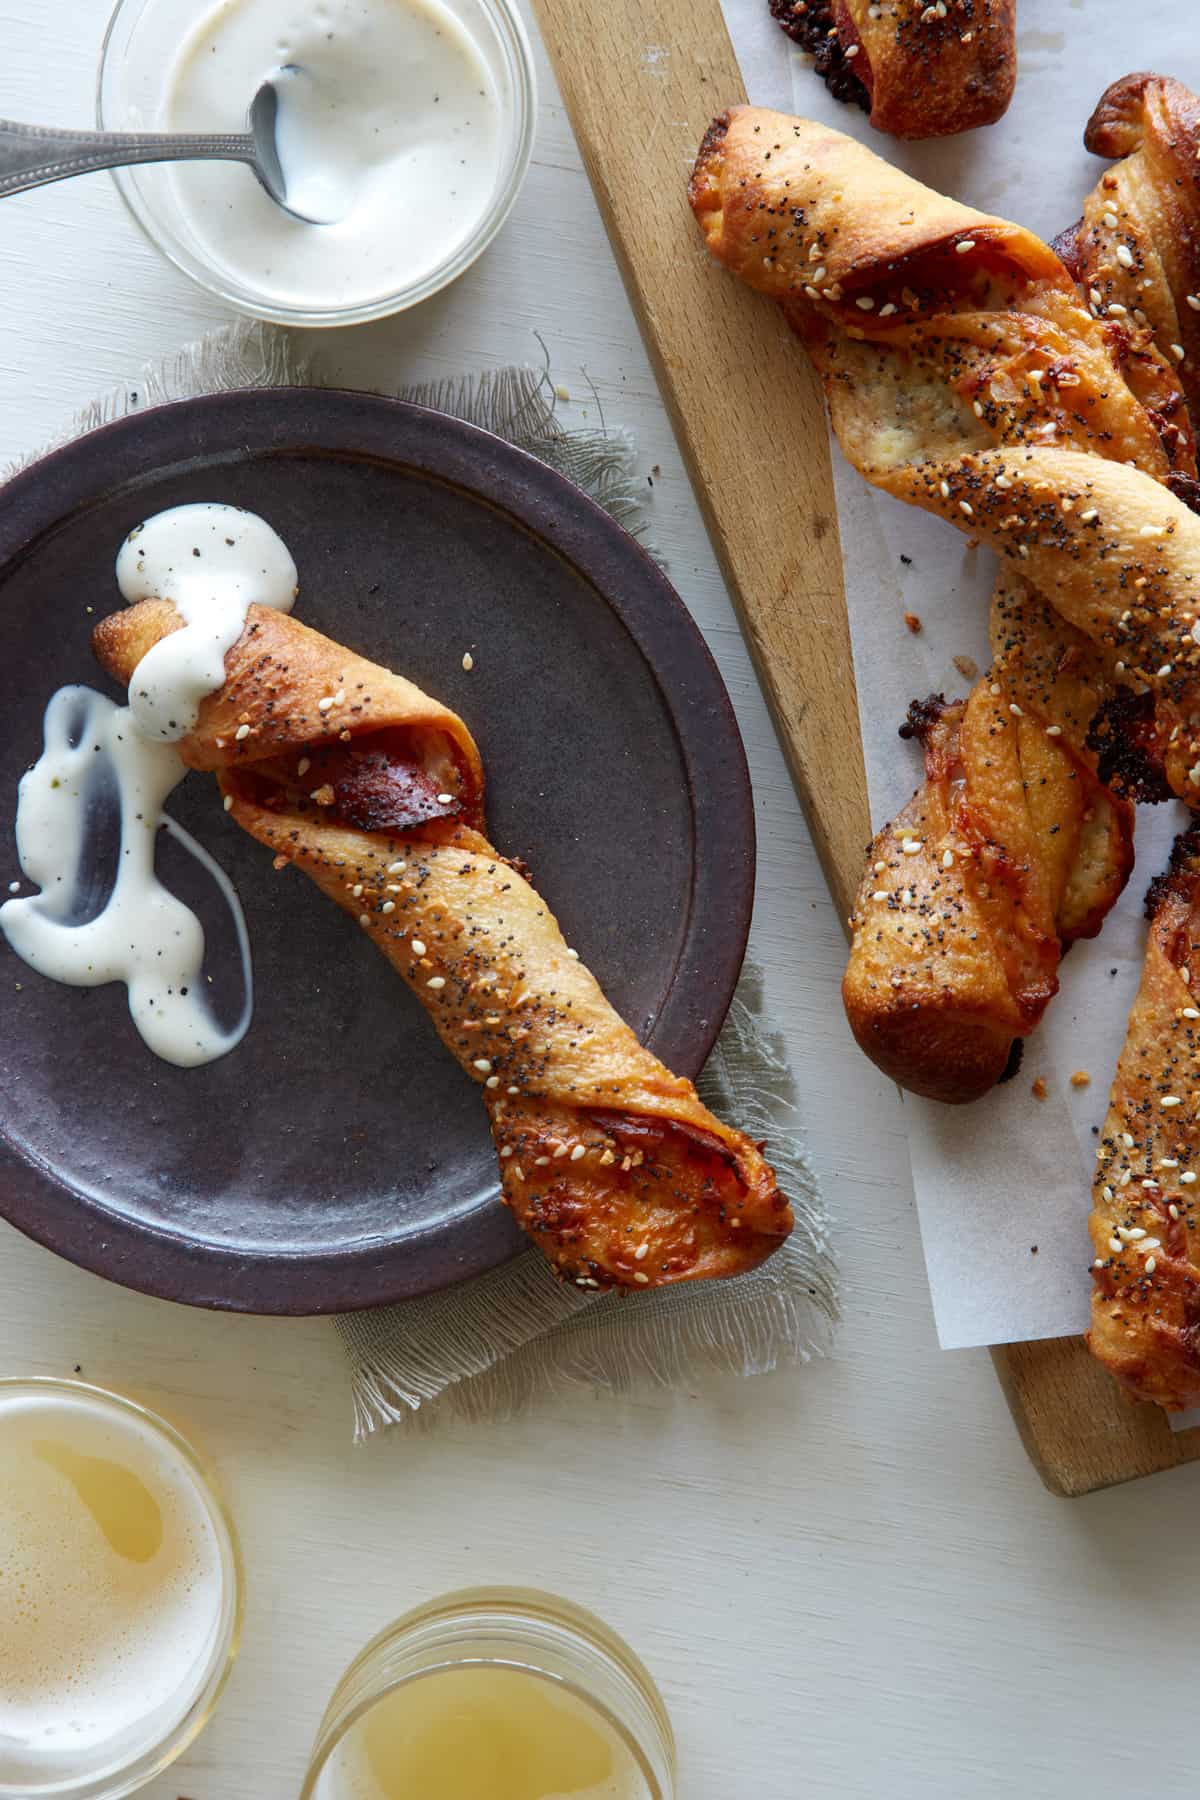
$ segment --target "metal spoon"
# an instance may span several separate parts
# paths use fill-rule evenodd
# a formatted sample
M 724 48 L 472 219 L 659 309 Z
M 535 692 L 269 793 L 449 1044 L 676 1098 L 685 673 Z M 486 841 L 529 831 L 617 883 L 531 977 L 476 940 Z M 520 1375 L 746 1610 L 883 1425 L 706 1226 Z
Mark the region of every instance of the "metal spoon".
M 308 223 L 326 223 L 290 207 L 276 137 L 279 102 L 278 82 L 300 72 L 290 64 L 262 83 L 250 104 L 246 134 L 191 134 L 78 132 L 36 126 L 0 119 L 0 198 L 94 170 L 144 163 L 179 160 L 237 160 L 249 165 L 270 197 L 286 211 Z

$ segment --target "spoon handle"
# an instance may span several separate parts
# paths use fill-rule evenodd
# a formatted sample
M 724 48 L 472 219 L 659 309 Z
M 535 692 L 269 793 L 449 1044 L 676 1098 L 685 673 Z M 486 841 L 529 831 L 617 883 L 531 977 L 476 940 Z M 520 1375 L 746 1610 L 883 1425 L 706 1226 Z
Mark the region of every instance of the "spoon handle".
M 54 129 L 0 119 L 0 198 L 86 172 L 137 163 L 177 160 L 239 160 L 253 165 L 257 162 L 253 137 L 248 134 L 181 134 L 82 132 Z

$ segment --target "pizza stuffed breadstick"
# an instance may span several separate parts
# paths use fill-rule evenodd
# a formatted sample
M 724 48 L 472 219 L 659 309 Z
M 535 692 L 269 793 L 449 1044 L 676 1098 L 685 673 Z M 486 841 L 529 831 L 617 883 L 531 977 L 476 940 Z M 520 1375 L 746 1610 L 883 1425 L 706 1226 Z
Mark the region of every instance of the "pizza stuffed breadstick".
M 1016 76 L 1016 0 L 954 0 L 914 4 L 912 0 L 770 0 L 771 13 L 790 37 L 813 54 L 816 67 L 835 97 L 864 105 L 874 128 L 903 139 L 926 139 L 992 124 L 1004 114 L 1011 100 Z
M 1139 993 L 1132 1010 L 1098 1151 L 1091 1220 L 1093 1293 L 1090 1349 L 1134 1398 L 1175 1410 L 1200 1403 L 1200 1016 L 1200 836 L 1195 827 L 1177 841 L 1168 874 L 1153 884 L 1148 899 L 1151 927 Z
M 671 1074 L 619 1018 L 586 968 L 570 952 L 546 903 L 486 839 L 480 755 L 463 720 L 402 678 L 351 653 L 280 611 L 254 604 L 225 659 L 223 684 L 200 702 L 196 724 L 177 744 L 188 766 L 215 774 L 231 816 L 284 865 L 295 865 L 357 922 L 420 999 L 443 1041 L 482 1091 L 499 1157 L 504 1201 L 560 1273 L 586 1288 L 641 1287 L 736 1274 L 756 1266 L 788 1237 L 793 1216 L 756 1144 L 706 1110 L 690 1081 Z M 107 672 L 136 692 L 138 664 L 184 623 L 171 600 L 147 599 L 102 621 L 94 635 L 95 652 Z
M 1143 317 L 1079 283 L 1055 251 L 1021 228 L 961 206 L 915 183 L 839 133 L 778 115 L 742 108 L 717 121 L 700 149 L 691 200 L 713 255 L 782 304 L 822 374 L 841 446 L 867 479 L 991 544 L 1004 559 L 990 624 L 995 665 L 967 702 L 925 733 L 929 779 L 904 816 L 874 844 L 856 909 L 844 998 L 861 1047 L 903 1085 L 944 1100 L 967 1100 L 987 1090 L 1055 991 L 1058 959 L 1074 937 L 1095 933 L 1131 867 L 1131 799 L 1200 793 L 1200 650 L 1191 633 L 1200 609 L 1200 522 L 1176 496 L 1195 480 L 1195 449 L 1175 356 Z

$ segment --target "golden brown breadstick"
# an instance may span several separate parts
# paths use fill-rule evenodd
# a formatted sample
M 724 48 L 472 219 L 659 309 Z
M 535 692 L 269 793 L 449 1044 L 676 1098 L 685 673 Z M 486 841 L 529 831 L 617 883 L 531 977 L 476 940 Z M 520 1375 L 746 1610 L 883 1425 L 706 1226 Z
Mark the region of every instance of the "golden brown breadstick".
M 1177 841 L 1168 874 L 1152 886 L 1147 906 L 1152 922 L 1139 993 L 1131 1014 L 1098 1151 L 1090 1228 L 1094 1254 L 1091 1350 L 1133 1396 L 1175 1410 L 1200 1403 L 1200 1150 L 1200 844 L 1195 828 Z
M 946 0 L 915 4 L 910 0 L 770 0 L 770 11 L 788 35 L 813 55 L 817 70 L 836 98 L 862 103 L 874 128 L 903 139 L 925 139 L 992 124 L 1007 111 L 1016 79 L 1016 0 Z
M 1128 795 L 1158 796 L 1165 771 L 1179 791 L 1197 791 L 1193 710 L 1200 659 L 1192 637 L 1191 590 L 1200 598 L 1200 524 L 1162 484 L 1195 477 L 1194 445 L 1174 359 L 1160 352 L 1151 326 L 1082 293 L 1056 253 L 1027 232 L 930 192 L 843 137 L 810 124 L 744 108 L 713 128 L 697 162 L 692 199 L 714 255 L 783 303 L 822 372 L 842 447 L 870 481 L 995 544 L 1009 565 L 992 606 L 994 665 L 960 715 L 949 762 L 943 728 L 937 761 L 947 788 L 938 807 L 918 796 L 917 813 L 941 820 L 953 791 L 959 828 L 927 849 L 938 860 L 923 882 L 863 880 L 846 983 L 847 1009 L 860 1044 L 901 1082 L 942 1099 L 972 1099 L 1000 1076 L 1014 1040 L 1034 1025 L 1055 989 L 1057 960 L 1070 940 L 1096 930 L 1129 872 L 1131 811 L 1108 785 L 1119 774 Z
M 793 1216 L 756 1144 L 704 1108 L 691 1082 L 668 1071 L 615 1013 L 590 973 L 567 947 L 549 907 L 484 834 L 482 765 L 463 720 L 391 671 L 365 661 L 283 613 L 255 605 L 225 662 L 225 684 L 201 703 L 197 724 L 178 745 L 189 766 L 216 773 L 233 819 L 275 854 L 278 866 L 295 864 L 356 921 L 424 1004 L 441 1038 L 482 1091 L 497 1148 L 505 1203 L 561 1273 L 585 1288 L 650 1286 L 739 1273 L 758 1264 L 787 1237 Z M 151 599 L 101 621 L 93 638 L 99 661 L 114 678 L 133 685 L 142 655 L 182 623 L 171 602 Z

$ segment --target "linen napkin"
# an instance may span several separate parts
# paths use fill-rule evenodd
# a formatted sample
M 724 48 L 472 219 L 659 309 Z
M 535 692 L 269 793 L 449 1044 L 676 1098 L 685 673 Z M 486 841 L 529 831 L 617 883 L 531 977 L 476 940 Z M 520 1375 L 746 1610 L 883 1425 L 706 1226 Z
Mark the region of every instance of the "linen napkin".
M 559 1280 L 539 1253 L 531 1250 L 498 1269 L 433 1296 L 332 1320 L 351 1366 L 355 1440 L 448 1406 L 469 1417 L 509 1415 L 541 1391 L 574 1384 L 624 1391 L 644 1382 L 665 1385 L 687 1381 L 700 1366 L 716 1366 L 749 1377 L 821 1352 L 838 1314 L 837 1277 L 823 1200 L 804 1151 L 787 1057 L 764 1017 L 761 973 L 748 962 L 720 1039 L 696 1086 L 709 1107 L 768 1143 L 768 1152 L 796 1214 L 792 1239 L 761 1268 L 732 1282 L 692 1284 L 640 1295 L 590 1295 Z M 565 430 L 555 416 L 555 392 L 546 370 L 508 368 L 428 386 L 389 388 L 391 394 L 484 426 L 557 469 L 640 537 L 645 523 L 635 449 L 626 434 L 604 430 Z M 257 323 L 215 332 L 89 405 L 55 443 L 151 406 L 204 393 L 286 385 L 322 385 L 319 363 L 285 332 Z

